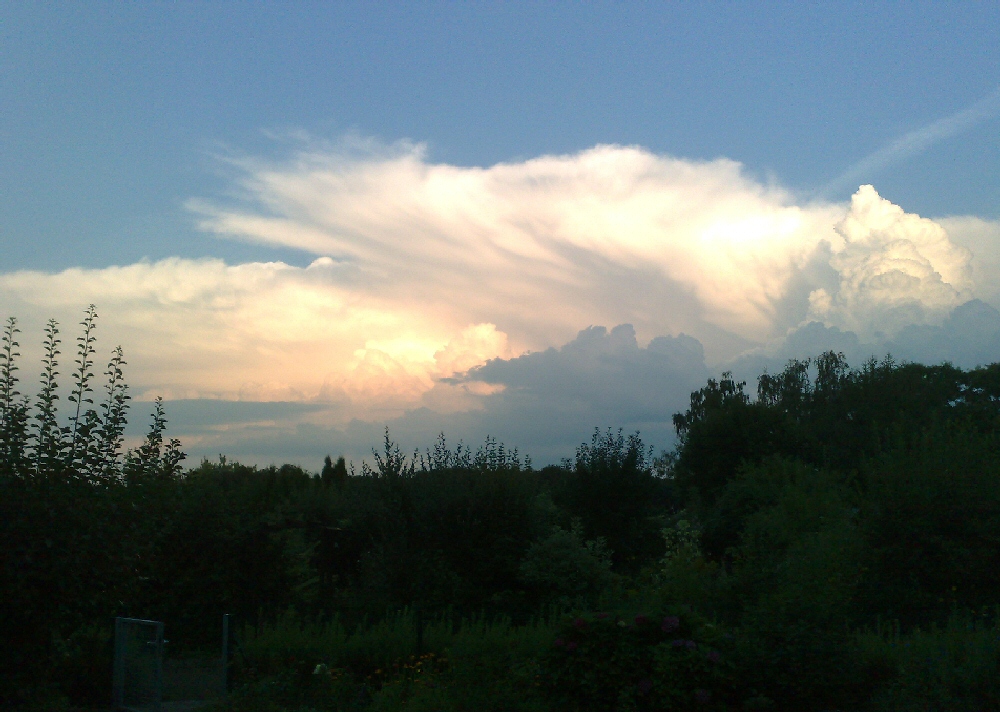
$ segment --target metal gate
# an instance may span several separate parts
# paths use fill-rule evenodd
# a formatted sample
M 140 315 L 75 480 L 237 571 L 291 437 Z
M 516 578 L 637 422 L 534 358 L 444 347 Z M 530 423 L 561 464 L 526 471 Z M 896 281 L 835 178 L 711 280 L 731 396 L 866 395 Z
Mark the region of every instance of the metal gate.
M 113 703 L 116 709 L 134 710 L 145 712 L 159 712 L 162 699 L 163 658 L 164 642 L 164 626 L 163 622 L 119 617 L 115 621 L 115 638 L 113 690 Z

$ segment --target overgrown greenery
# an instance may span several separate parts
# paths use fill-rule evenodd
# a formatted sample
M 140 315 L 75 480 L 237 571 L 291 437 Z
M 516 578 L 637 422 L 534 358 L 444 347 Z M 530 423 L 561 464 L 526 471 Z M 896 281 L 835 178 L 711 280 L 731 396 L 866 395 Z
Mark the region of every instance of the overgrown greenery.
M 218 711 L 305 710 L 992 710 L 1000 709 L 1000 461 L 1000 364 L 973 370 L 872 361 L 852 371 L 841 354 L 827 353 L 760 377 L 755 399 L 727 373 L 692 394 L 690 408 L 676 417 L 677 449 L 654 458 L 636 435 L 599 431 L 561 466 L 540 468 L 491 439 L 475 450 L 439 441 L 425 452 L 405 455 L 389 436 L 362 471 L 328 457 L 318 474 L 290 465 L 256 468 L 220 459 L 183 471 L 180 443 L 166 438 L 163 402 L 154 403 L 151 428 L 141 444 L 126 451 L 123 436 L 129 400 L 121 348 L 111 352 L 102 389 L 94 381 L 97 315 L 92 306 L 81 321 L 64 415 L 59 415 L 60 333 L 55 321 L 45 327 L 40 385 L 31 398 L 20 393 L 17 321 L 8 319 L 0 348 L 0 702 L 5 708 L 106 704 L 110 688 L 111 621 L 116 614 L 165 620 L 174 647 L 215 649 L 222 612 L 240 622 L 231 695 L 214 705 Z

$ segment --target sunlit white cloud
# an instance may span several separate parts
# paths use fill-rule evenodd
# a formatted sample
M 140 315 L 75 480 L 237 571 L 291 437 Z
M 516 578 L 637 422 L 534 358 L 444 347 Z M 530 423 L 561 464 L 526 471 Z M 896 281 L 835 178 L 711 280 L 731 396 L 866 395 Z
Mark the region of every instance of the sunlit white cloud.
M 292 400 L 352 403 L 354 417 L 411 406 L 439 380 L 491 358 L 507 355 L 506 337 L 490 324 L 458 325 L 438 322 L 418 304 L 384 304 L 376 297 L 346 289 L 338 278 L 347 268 L 321 257 L 304 269 L 280 263 L 252 263 L 230 266 L 218 260 L 170 260 L 91 270 L 73 269 L 54 274 L 23 271 L 0 276 L 0 294 L 9 310 L 40 331 L 44 318 L 55 317 L 63 324 L 65 361 L 69 362 L 75 325 L 85 303 L 100 304 L 99 338 L 102 344 L 123 344 L 129 361 L 130 380 L 138 390 L 138 397 L 213 398 L 254 401 Z M 33 350 L 29 333 L 20 338 L 26 358 Z
M 809 295 L 810 317 L 869 336 L 877 332 L 895 332 L 907 325 L 941 321 L 952 309 L 971 298 L 971 251 L 954 244 L 943 227 L 934 221 L 904 212 L 901 208 L 880 197 L 871 185 L 861 187 L 852 199 L 850 211 L 835 228 L 843 243 L 833 248 L 829 263 L 839 277 L 833 290 L 818 288 Z
M 988 312 L 972 310 L 949 327 L 956 308 L 976 297 L 987 307 L 1000 303 L 1000 223 L 960 217 L 932 220 L 906 212 L 863 185 L 849 204 L 803 201 L 778 186 L 760 184 L 729 160 L 702 162 L 659 156 L 635 147 L 603 146 L 579 153 L 478 168 L 430 163 L 420 145 L 355 145 L 313 146 L 284 162 L 236 161 L 241 200 L 191 203 L 204 229 L 221 237 L 300 249 L 314 259 L 307 268 L 277 262 L 230 265 L 216 259 L 173 259 L 94 269 L 0 274 L 0 308 L 23 319 L 26 361 L 45 318 L 55 317 L 65 325 L 67 363 L 73 328 L 87 303 L 96 303 L 102 316 L 98 334 L 105 349 L 122 342 L 129 362 L 128 376 L 138 396 L 276 403 L 272 408 L 188 431 L 189 441 L 209 449 L 239 442 L 245 446 L 367 436 L 387 421 L 413 433 L 438 426 L 458 429 L 474 440 L 474 429 L 565 444 L 584 426 L 640 424 L 663 435 L 692 385 L 749 349 L 742 363 L 769 363 L 788 354 L 813 355 L 829 342 L 863 350 L 912 343 L 918 326 L 926 338 L 951 338 Z M 590 325 L 631 325 L 625 331 L 587 331 Z M 988 354 L 994 342 L 986 340 L 976 354 Z M 277 401 L 302 404 L 286 412 Z
M 977 298 L 996 305 L 1000 305 L 1000 220 L 986 220 L 972 216 L 938 218 L 936 222 L 946 230 L 951 241 L 955 244 L 968 250 L 972 256 L 970 265 L 973 295 Z
M 841 206 L 826 204 L 797 205 L 787 191 L 747 179 L 738 163 L 726 160 L 698 162 L 663 157 L 632 147 L 603 146 L 569 156 L 549 156 L 486 168 L 468 168 L 428 163 L 421 147 L 403 146 L 394 154 L 365 159 L 335 152 L 304 151 L 289 163 L 242 162 L 242 185 L 253 202 L 232 207 L 193 204 L 204 216 L 203 227 L 222 236 L 296 248 L 342 261 L 357 268 L 356 288 L 400 300 L 411 300 L 468 323 L 494 322 L 522 348 L 536 348 L 564 341 L 586 324 L 631 322 L 646 337 L 710 325 L 752 340 L 771 332 L 794 275 L 807 268 L 820 241 L 838 239 L 832 228 L 844 211 Z
M 288 163 L 238 162 L 247 201 L 232 208 L 197 203 L 205 228 L 227 237 L 291 247 L 334 258 L 353 269 L 352 289 L 401 302 L 419 302 L 439 318 L 460 323 L 494 323 L 509 336 L 515 352 L 561 343 L 587 323 L 633 323 L 642 337 L 686 331 L 701 339 L 714 360 L 776 337 L 805 320 L 815 319 L 868 334 L 939 319 L 972 295 L 971 253 L 952 242 L 942 225 L 906 212 L 863 185 L 849 205 L 809 202 L 799 205 L 787 191 L 750 180 L 733 161 L 697 162 L 658 156 L 634 147 L 601 146 L 571 156 L 551 156 L 481 169 L 428 163 L 421 146 L 402 144 L 357 155 L 357 146 L 304 150 Z M 717 338 L 720 331 L 743 339 L 726 343 Z

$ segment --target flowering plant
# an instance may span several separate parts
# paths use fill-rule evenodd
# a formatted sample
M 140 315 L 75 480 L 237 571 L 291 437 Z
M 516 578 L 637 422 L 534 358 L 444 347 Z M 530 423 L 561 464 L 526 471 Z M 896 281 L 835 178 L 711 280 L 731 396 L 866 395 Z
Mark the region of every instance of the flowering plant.
M 581 712 L 623 708 L 654 712 L 695 709 L 724 709 L 731 696 L 732 668 L 722 631 L 688 611 L 660 611 L 628 615 L 580 614 L 565 619 L 552 646 L 542 661 L 542 681 L 556 708 Z

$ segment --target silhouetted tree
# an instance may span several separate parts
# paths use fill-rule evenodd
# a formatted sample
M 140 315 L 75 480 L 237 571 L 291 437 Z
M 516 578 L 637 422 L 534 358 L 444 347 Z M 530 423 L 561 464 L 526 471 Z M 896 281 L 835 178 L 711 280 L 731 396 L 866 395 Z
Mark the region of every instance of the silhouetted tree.
M 332 484 L 342 489 L 347 479 L 348 473 L 345 459 L 343 456 L 339 457 L 335 466 L 329 454 L 324 458 L 324 465 L 321 472 L 321 479 L 324 484 L 328 486 Z

